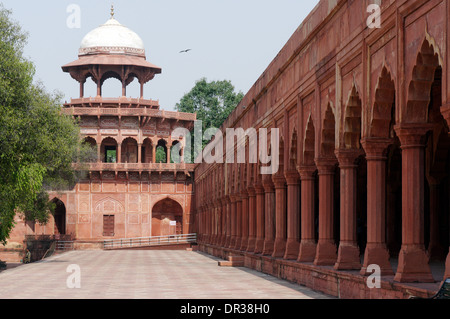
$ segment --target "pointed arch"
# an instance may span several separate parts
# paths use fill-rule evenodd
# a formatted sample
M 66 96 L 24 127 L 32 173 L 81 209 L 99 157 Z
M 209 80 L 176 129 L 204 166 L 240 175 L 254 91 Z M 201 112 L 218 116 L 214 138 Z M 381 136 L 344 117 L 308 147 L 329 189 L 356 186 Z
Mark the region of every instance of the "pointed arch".
M 391 75 L 387 68 L 384 66 L 378 80 L 377 88 L 375 93 L 375 97 L 369 130 L 369 136 L 379 138 L 388 138 L 392 137 L 393 127 L 395 124 L 395 85 Z
M 336 140 L 335 137 L 336 125 L 335 116 L 331 107 L 330 103 L 328 103 L 323 122 L 322 136 L 321 141 L 321 155 L 325 157 L 332 157 L 334 156 Z
M 304 144 L 303 157 L 303 165 L 308 166 L 313 166 L 315 162 L 315 128 L 312 117 L 310 115 L 306 128 Z
M 284 174 L 284 163 L 285 155 L 284 151 L 285 149 L 285 145 L 283 136 L 280 137 L 279 148 L 279 168 L 278 173 L 280 174 Z
M 428 122 L 429 105 L 431 98 L 431 91 L 435 76 L 436 71 L 442 66 L 440 62 L 441 60 L 437 51 L 433 44 L 432 45 L 427 37 L 423 43 L 417 56 L 416 64 L 413 70 L 412 79 L 409 86 L 408 93 L 408 99 L 403 120 L 404 123 L 424 123 Z
M 345 113 L 344 123 L 343 144 L 344 149 L 361 149 L 360 139 L 361 141 L 361 132 L 362 124 L 361 126 L 362 104 L 359 95 L 355 86 L 353 86 L 350 95 L 347 105 Z
M 298 142 L 298 136 L 296 128 L 294 128 L 291 137 L 289 151 L 289 169 L 291 170 L 295 170 L 297 166 L 298 165 L 299 165 L 297 158 Z

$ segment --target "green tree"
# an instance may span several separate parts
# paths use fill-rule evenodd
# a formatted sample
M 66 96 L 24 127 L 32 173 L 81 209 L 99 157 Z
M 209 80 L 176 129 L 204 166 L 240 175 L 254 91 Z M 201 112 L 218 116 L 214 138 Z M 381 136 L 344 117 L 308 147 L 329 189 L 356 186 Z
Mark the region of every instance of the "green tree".
M 35 72 L 34 65 L 23 57 L 23 50 L 27 37 L 18 23 L 11 20 L 11 12 L 0 5 L 0 242 L 5 244 L 15 224 L 14 217 L 18 211 L 27 220 L 46 224 L 54 207 L 49 201 L 48 190 L 64 190 L 74 185 L 79 174 L 73 170 L 72 162 L 88 162 L 91 157 L 95 156 L 91 147 L 82 142 L 79 128 L 73 117 L 61 114 L 60 95 L 47 93 L 41 84 L 32 83 Z
M 162 146 L 158 146 L 156 149 L 155 156 L 156 158 L 155 163 L 165 163 L 167 162 L 166 153 L 163 147 Z
M 235 88 L 229 80 L 208 82 L 204 77 L 195 83 L 195 85 L 191 91 L 183 96 L 179 103 L 176 104 L 176 111 L 190 113 L 197 113 L 197 120 L 202 121 L 202 126 L 203 132 L 210 128 L 219 128 L 245 96 L 242 92 L 235 93 Z M 203 149 L 209 141 L 203 141 Z M 191 162 L 192 160 L 198 154 L 192 154 Z M 192 149 L 194 144 L 193 140 L 195 136 L 192 136 Z M 184 154 L 187 157 L 191 154 Z

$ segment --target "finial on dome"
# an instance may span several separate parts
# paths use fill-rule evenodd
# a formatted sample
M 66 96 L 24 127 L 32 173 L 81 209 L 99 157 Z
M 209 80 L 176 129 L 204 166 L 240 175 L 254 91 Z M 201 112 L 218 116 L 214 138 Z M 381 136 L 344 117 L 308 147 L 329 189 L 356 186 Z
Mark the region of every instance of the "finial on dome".
M 115 15 L 114 9 L 114 5 L 111 5 L 111 19 L 114 19 L 114 13 Z

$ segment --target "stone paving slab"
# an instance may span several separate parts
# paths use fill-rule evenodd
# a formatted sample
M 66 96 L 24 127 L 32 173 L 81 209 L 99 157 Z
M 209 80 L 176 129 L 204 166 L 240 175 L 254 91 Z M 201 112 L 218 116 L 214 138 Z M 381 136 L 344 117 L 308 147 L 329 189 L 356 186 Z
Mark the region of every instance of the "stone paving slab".
M 199 252 L 177 251 L 74 251 L 55 256 L 40 262 L 24 265 L 0 273 L 0 299 L 326 299 L 330 297 L 307 288 L 246 268 L 218 267 L 218 259 Z M 81 289 L 71 289 L 67 288 L 67 279 L 72 273 L 67 272 L 68 265 L 79 265 L 81 272 Z

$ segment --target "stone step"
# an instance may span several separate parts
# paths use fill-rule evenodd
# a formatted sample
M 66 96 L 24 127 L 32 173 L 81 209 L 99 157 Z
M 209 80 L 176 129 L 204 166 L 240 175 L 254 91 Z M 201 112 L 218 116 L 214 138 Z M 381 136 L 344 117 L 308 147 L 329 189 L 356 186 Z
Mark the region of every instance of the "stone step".
M 242 256 L 229 256 L 227 261 L 219 261 L 218 264 L 221 267 L 243 267 L 245 266 L 244 257 Z

